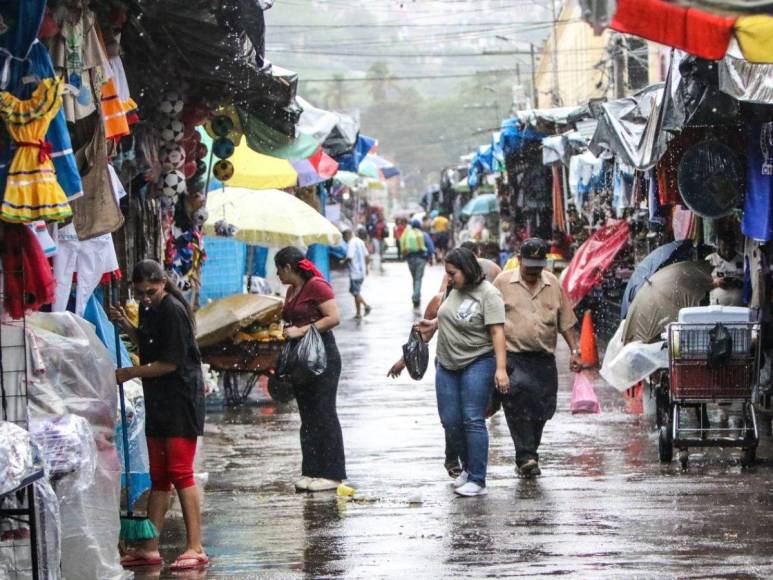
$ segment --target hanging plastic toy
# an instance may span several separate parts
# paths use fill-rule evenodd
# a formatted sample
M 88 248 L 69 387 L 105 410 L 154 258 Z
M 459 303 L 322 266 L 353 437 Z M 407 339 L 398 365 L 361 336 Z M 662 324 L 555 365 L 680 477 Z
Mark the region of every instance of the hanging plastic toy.
M 213 146 L 213 154 L 220 159 L 227 159 L 231 157 L 234 153 L 235 148 L 234 143 L 230 140 L 224 137 L 221 137 L 214 141 Z
M 222 182 L 226 182 L 232 178 L 234 174 L 234 166 L 230 161 L 226 160 L 220 160 L 214 165 L 213 169 L 213 173 L 218 180 Z

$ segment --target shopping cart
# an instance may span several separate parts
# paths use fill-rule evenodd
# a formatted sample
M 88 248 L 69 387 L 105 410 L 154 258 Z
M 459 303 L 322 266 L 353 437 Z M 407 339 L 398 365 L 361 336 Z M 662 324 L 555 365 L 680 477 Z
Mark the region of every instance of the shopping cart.
M 681 466 L 686 469 L 688 464 L 688 452 L 690 447 L 737 447 L 743 449 L 742 465 L 749 466 L 755 461 L 758 438 L 757 422 L 752 401 L 752 392 L 759 375 L 760 353 L 760 326 L 758 322 L 680 322 L 670 324 L 667 329 L 669 357 L 669 373 L 663 377 L 657 398 L 659 435 L 659 454 L 661 462 L 672 462 L 674 448 L 678 449 Z M 718 405 L 721 410 L 732 410 L 738 412 L 733 422 L 720 420 L 712 424 L 707 409 L 708 404 Z M 721 334 L 724 338 L 724 351 L 718 361 L 714 343 Z

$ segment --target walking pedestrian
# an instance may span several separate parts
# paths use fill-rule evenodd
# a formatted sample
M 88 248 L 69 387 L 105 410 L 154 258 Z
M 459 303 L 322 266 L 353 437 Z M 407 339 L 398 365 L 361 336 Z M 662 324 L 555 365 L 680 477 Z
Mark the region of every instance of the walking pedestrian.
M 450 239 L 450 221 L 445 215 L 437 213 L 433 218 L 431 224 L 431 232 L 433 237 L 433 241 L 436 248 L 436 256 L 438 260 L 443 260 L 447 251 L 448 251 Z
M 500 266 L 490 259 L 481 257 L 480 245 L 473 241 L 466 241 L 460 246 L 470 250 L 474 253 L 480 264 L 487 281 L 493 283 L 498 275 L 503 271 Z
M 522 242 L 519 268 L 511 272 L 504 272 L 498 276 L 494 284 L 502 294 L 507 314 L 505 325 L 509 379 L 509 388 L 503 398 L 503 408 L 515 448 L 517 472 L 526 477 L 541 474 L 538 451 L 546 422 L 553 417 L 556 409 L 558 378 L 555 355 L 558 334 L 562 335 L 571 349 L 570 367 L 574 372 L 582 368 L 575 327 L 577 320 L 567 296 L 556 277 L 545 270 L 547 247 L 542 239 L 532 238 Z
M 412 300 L 414 308 L 419 308 L 421 301 L 421 289 L 424 273 L 427 263 L 434 259 L 435 249 L 431 239 L 427 232 L 422 230 L 421 220 L 415 219 L 411 221 L 411 226 L 403 232 L 400 240 L 400 244 L 403 255 L 407 261 L 413 282 L 413 289 Z
M 445 438 L 444 467 L 451 478 L 456 479 L 463 471 L 458 454 L 452 441 L 449 440 L 448 432 L 444 430 Z M 435 295 L 426 306 L 424 313 L 423 318 L 427 320 L 433 320 L 437 318 L 438 309 L 447 295 L 451 288 L 447 285 L 447 274 L 444 278 L 444 284 L 441 292 Z M 392 365 L 387 374 L 388 377 L 393 378 L 399 377 L 406 366 L 404 358 L 401 356 L 399 360 Z
M 351 230 L 347 229 L 343 231 L 343 238 L 347 245 L 347 253 L 345 261 L 349 271 L 350 279 L 350 292 L 354 298 L 356 311 L 355 319 L 362 319 L 361 309 L 366 317 L 371 311 L 371 306 L 367 304 L 361 292 L 363 284 L 368 272 L 369 253 L 365 241 L 367 238 L 367 232 L 361 225 L 357 229 L 357 236 L 352 236 Z
M 151 259 L 136 263 L 132 278 L 135 294 L 141 303 L 138 328 L 134 328 L 122 307 L 110 306 L 110 316 L 139 348 L 140 366 L 118 369 L 115 377 L 121 383 L 137 378 L 142 379 L 145 405 L 145 430 L 147 439 L 151 488 L 148 504 L 148 516 L 160 534 L 170 501 L 170 491 L 175 488 L 180 501 L 186 528 L 186 549 L 171 566 L 172 571 L 206 567 L 209 561 L 202 544 L 200 496 L 195 482 L 193 465 L 198 436 L 203 435 L 204 417 L 204 384 L 201 366 L 201 358 L 195 338 L 193 316 L 189 305 L 176 286 L 167 277 L 161 265 Z M 139 549 L 129 551 L 121 561 L 125 567 L 161 565 L 163 561 L 159 552 L 159 538 L 143 542 Z
M 436 387 L 438 409 L 442 424 L 456 456 L 461 457 L 463 470 L 453 484 L 457 495 L 470 497 L 486 494 L 486 476 L 488 457 L 488 435 L 485 416 L 495 386 L 503 392 L 508 388 L 504 329 L 505 311 L 501 295 L 491 283 L 487 282 L 473 253 L 466 249 L 459 248 L 449 252 L 444 265 L 453 289 L 438 310 L 438 317 L 433 320 L 422 319 L 416 327 L 426 337 L 438 332 Z
M 298 491 L 319 491 L 334 490 L 346 477 L 343 437 L 336 409 L 336 399 L 341 367 L 341 359 L 332 330 L 341 322 L 332 288 L 312 263 L 296 247 L 286 247 L 279 251 L 274 259 L 280 282 L 289 286 L 282 315 L 288 325 L 283 332 L 287 340 L 302 338 L 314 325 L 321 334 L 326 351 L 327 363 L 325 371 L 313 380 L 302 384 L 292 384 L 301 417 L 300 439 L 302 454 L 302 477 L 294 483 Z
M 407 227 L 407 220 L 404 218 L 398 218 L 395 220 L 395 224 L 393 232 L 393 236 L 395 240 L 397 249 L 398 257 L 398 261 L 402 261 L 403 257 L 400 241 L 402 235 Z

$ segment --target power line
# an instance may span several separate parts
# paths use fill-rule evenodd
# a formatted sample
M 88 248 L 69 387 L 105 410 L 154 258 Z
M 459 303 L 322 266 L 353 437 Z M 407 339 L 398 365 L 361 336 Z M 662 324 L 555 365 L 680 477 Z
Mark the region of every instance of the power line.
M 533 21 L 503 22 L 502 21 L 490 22 L 442 23 L 376 23 L 338 24 L 304 24 L 282 23 L 268 23 L 268 28 L 294 28 L 317 29 L 340 29 L 355 28 L 359 29 L 366 28 L 442 28 L 446 29 L 457 27 L 498 26 L 509 26 L 552 25 L 552 20 Z M 572 18 L 574 19 L 559 20 L 558 23 L 565 23 L 580 22 L 582 19 Z

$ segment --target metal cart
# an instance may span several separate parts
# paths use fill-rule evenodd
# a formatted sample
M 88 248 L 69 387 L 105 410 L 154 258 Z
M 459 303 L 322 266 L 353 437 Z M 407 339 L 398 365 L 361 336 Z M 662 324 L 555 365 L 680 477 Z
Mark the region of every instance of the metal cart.
M 284 342 L 275 342 L 245 341 L 240 343 L 226 342 L 213 346 L 202 348 L 202 359 L 214 370 L 223 373 L 223 386 L 225 403 L 230 406 L 243 404 L 251 393 L 261 375 L 269 376 L 275 372 L 276 364 Z
M 722 324 L 729 332 L 732 344 L 729 355 L 721 365 L 712 365 L 710 359 L 711 331 L 718 327 L 718 323 L 673 323 L 668 326 L 669 372 L 663 375 L 657 394 L 657 418 L 659 430 L 659 457 L 662 462 L 672 462 L 674 447 L 679 451 L 679 459 L 683 469 L 687 469 L 689 447 L 737 447 L 743 449 L 742 465 L 748 466 L 754 463 L 759 439 L 756 418 L 752 400 L 752 391 L 759 375 L 760 353 L 760 323 L 742 322 Z M 740 407 L 740 423 L 724 426 L 710 424 L 706 406 L 710 403 Z

